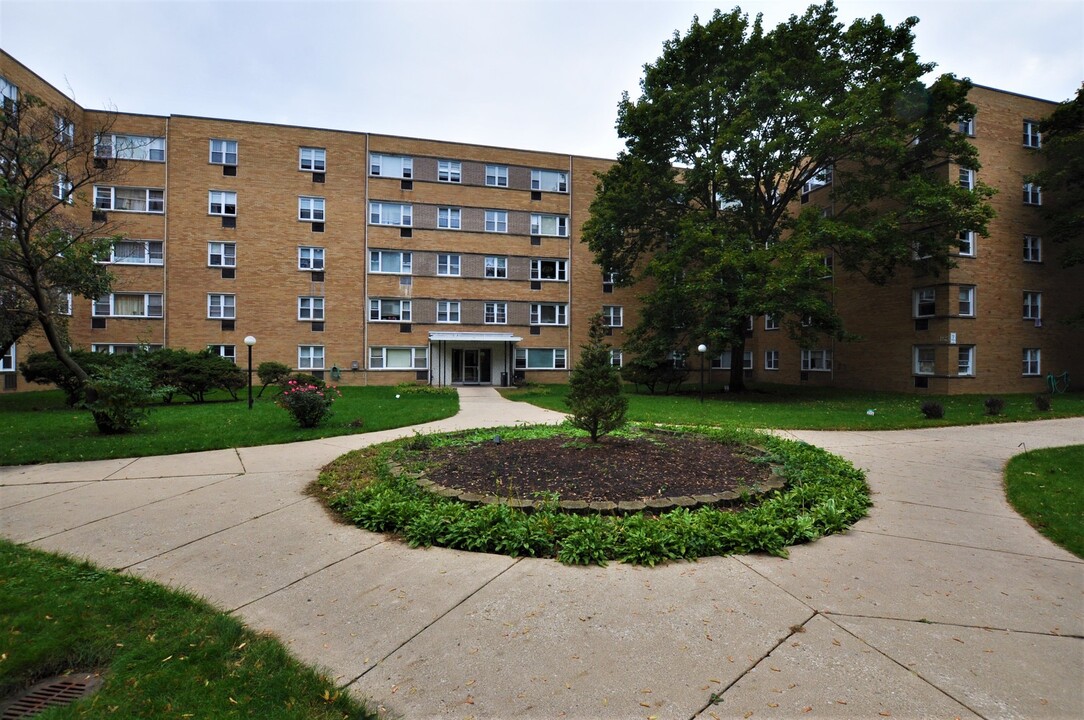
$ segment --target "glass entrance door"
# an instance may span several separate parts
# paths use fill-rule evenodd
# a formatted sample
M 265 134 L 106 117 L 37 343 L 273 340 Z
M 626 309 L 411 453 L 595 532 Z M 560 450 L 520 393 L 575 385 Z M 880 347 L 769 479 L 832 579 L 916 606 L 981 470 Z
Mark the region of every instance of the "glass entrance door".
M 464 349 L 462 353 L 462 382 L 465 384 L 478 384 L 480 381 L 480 369 L 479 350 L 475 349 Z
M 469 349 L 465 348 L 452 348 L 451 382 L 455 384 L 488 384 L 492 382 L 492 350 L 488 348 Z

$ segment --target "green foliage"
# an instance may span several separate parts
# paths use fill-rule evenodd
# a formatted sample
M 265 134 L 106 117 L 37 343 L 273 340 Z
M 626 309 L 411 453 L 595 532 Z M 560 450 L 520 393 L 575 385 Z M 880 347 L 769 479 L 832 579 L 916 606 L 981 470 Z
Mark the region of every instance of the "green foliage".
M 1043 412 L 1047 412 L 1051 410 L 1051 400 L 1049 396 L 1041 394 L 1035 396 L 1035 404 L 1036 410 Z
M 154 382 L 157 387 L 168 388 L 182 393 L 195 402 L 205 402 L 207 394 L 215 390 L 224 390 L 236 401 L 238 391 L 246 384 L 244 372 L 231 361 L 207 350 L 195 352 L 184 349 L 163 348 L 147 354 L 146 362 L 154 374 Z M 172 397 L 172 390 L 166 398 L 167 403 Z
M 1012 458 L 1006 466 L 1005 481 L 1007 498 L 1014 508 L 1043 535 L 1079 557 L 1084 559 L 1084 483 L 1079 482 L 1084 476 L 1084 444 L 1068 447 L 1028 451 Z
M 262 385 L 259 392 L 258 397 L 262 397 L 264 390 L 270 385 L 277 385 L 284 384 L 291 372 L 291 368 L 283 363 L 272 361 L 267 361 L 259 364 L 256 370 L 257 375 Z
M 998 397 L 989 397 L 984 401 L 985 414 L 992 416 L 997 416 L 1001 414 L 1004 409 L 1005 404 L 1004 400 Z
M 342 396 L 336 388 L 318 386 L 313 384 L 301 383 L 291 378 L 287 383 L 276 402 L 290 413 L 301 428 L 315 428 L 326 418 L 332 414 L 331 407 L 335 399 Z
M 1079 200 L 1084 192 L 1084 83 L 1073 98 L 1059 104 L 1053 113 L 1041 122 L 1042 144 L 1040 153 L 1045 162 L 1045 169 L 1027 179 L 1042 187 L 1044 212 L 1047 222 L 1044 238 L 1061 247 L 1060 266 L 1067 267 L 1084 263 L 1084 204 Z
M 290 383 L 293 382 L 302 385 L 311 385 L 321 389 L 326 387 L 325 381 L 311 374 L 298 372 L 290 375 L 282 385 L 283 391 L 288 388 Z
M 454 387 L 445 387 L 409 382 L 404 382 L 395 386 L 395 393 L 399 395 L 445 396 L 458 396 Z
M 622 394 L 621 379 L 618 371 L 610 362 L 610 347 L 605 341 L 605 329 L 601 315 L 594 315 L 589 324 L 589 342 L 581 347 L 580 359 L 573 371 L 570 380 L 570 390 L 566 400 L 571 411 L 570 424 L 588 433 L 593 443 L 598 441 L 600 437 L 624 425 L 628 401 Z
M 687 378 L 689 370 L 682 364 L 676 367 L 673 359 L 667 358 L 651 360 L 647 353 L 635 357 L 621 368 L 620 373 L 622 379 L 637 386 L 642 385 L 653 395 L 661 385 L 666 395 L 678 389 Z
M 117 362 L 98 368 L 85 385 L 85 398 L 79 405 L 91 412 L 98 430 L 103 434 L 119 434 L 131 432 L 147 415 L 147 406 L 159 399 L 168 390 L 154 387 L 153 374 L 144 357 L 138 356 L 121 357 Z
M 83 380 L 79 377 L 52 352 L 40 352 L 29 355 L 19 366 L 20 371 L 26 381 L 38 384 L 47 384 L 54 385 L 64 391 L 67 405 L 74 406 L 83 398 Z M 104 353 L 97 353 L 81 350 L 72 350 L 68 353 L 87 373 L 95 373 L 115 362 L 116 356 Z
M 942 404 L 937 402 L 927 401 L 921 407 L 921 413 L 928 419 L 940 419 L 944 417 L 944 408 Z

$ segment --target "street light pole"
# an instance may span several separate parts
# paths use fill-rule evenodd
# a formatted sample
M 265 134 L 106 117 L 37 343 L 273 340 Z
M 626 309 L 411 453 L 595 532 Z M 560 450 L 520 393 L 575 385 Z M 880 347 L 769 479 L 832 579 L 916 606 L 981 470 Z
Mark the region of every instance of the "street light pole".
M 705 361 L 707 348 L 706 344 L 701 343 L 697 348 L 700 354 L 700 402 L 703 403 L 704 399 L 704 385 Z
M 253 347 L 256 343 L 256 338 L 251 335 L 244 337 L 244 343 L 248 349 L 248 409 L 251 410 L 253 406 L 252 381 L 252 359 Z

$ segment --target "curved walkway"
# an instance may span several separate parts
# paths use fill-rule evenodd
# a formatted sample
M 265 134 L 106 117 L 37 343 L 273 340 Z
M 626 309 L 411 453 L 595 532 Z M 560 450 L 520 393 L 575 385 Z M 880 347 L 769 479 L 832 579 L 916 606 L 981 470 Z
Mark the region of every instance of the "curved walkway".
M 1022 450 L 1084 442 L 1084 419 L 891 432 L 794 432 L 788 434 L 836 452 L 867 470 L 876 505 L 852 532 L 794 548 L 789 559 L 754 556 L 712 558 L 650 569 L 616 564 L 601 568 L 437 549 L 420 550 L 335 522 L 303 491 L 321 465 L 348 450 L 419 431 L 557 421 L 560 414 L 501 399 L 492 388 L 462 389 L 459 415 L 420 427 L 292 444 L 149 458 L 0 468 L 0 534 L 19 543 L 88 558 L 96 563 L 191 590 L 240 616 L 253 628 L 273 631 L 304 659 L 324 667 L 340 684 L 405 718 L 695 718 L 892 717 L 1079 718 L 1084 700 L 1084 562 L 1040 537 L 1004 502 L 1000 471 L 1008 458 Z

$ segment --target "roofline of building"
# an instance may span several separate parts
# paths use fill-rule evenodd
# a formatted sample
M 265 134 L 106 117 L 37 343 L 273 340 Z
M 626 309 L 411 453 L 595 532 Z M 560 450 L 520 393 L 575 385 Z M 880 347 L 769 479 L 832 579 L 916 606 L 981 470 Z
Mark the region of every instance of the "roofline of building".
M 972 88 L 978 88 L 1004 94 L 1051 104 L 1052 105 L 1058 105 L 1063 101 L 1056 101 L 1007 90 L 971 82 Z

